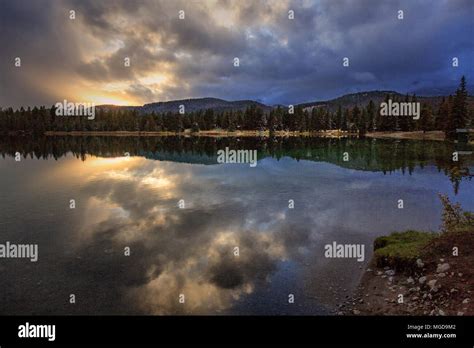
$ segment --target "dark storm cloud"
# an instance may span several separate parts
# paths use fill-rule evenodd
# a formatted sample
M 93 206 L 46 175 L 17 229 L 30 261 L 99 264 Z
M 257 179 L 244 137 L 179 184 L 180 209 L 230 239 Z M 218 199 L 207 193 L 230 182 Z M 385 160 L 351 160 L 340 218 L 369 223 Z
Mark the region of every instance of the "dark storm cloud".
M 474 58 L 473 30 L 474 2 L 459 0 L 445 2 L 410 1 L 406 0 L 381 2 L 373 0 L 349 1 L 151 1 L 65 1 L 39 3 L 3 1 L 0 17 L 2 27 L 1 42 L 6 49 L 2 54 L 2 73 L 10 88 L 1 88 L 0 105 L 51 103 L 57 99 L 54 88 L 40 88 L 42 84 L 66 84 L 68 79 L 105 90 L 104 84 L 118 82 L 125 84 L 124 93 L 131 98 L 143 102 L 191 97 L 213 96 L 228 99 L 254 99 L 269 103 L 294 103 L 334 97 L 344 93 L 374 89 L 394 89 L 404 93 L 416 88 L 433 89 L 445 85 L 455 86 L 463 73 L 470 82 L 473 77 L 472 62 Z M 167 75 L 166 83 L 160 86 L 145 82 L 143 78 L 156 74 Z M 21 55 L 29 63 L 20 74 L 12 66 L 13 57 Z M 66 20 L 69 9 L 76 9 L 77 19 L 73 26 Z M 123 57 L 131 57 L 131 69 L 123 69 Z M 452 57 L 460 58 L 460 67 L 455 69 L 450 66 Z M 342 57 L 350 57 L 350 67 L 342 68 Z M 404 20 L 397 20 L 397 10 L 404 10 Z M 240 58 L 240 68 L 233 67 L 234 56 Z M 186 19 L 180 20 L 177 14 L 181 9 L 185 11 Z M 295 11 L 295 20 L 288 20 L 289 9 Z
M 0 1 L 0 44 L 1 48 L 0 55 L 0 76 L 1 80 L 0 91 L 0 106 L 36 105 L 52 103 L 57 97 L 54 92 L 45 86 L 49 83 L 55 83 L 59 80 L 66 81 L 64 77 L 67 73 L 69 66 L 78 63 L 79 55 L 78 48 L 75 43 L 76 36 L 66 24 L 66 13 L 60 14 L 55 6 L 56 2 L 20 0 L 16 1 Z M 21 68 L 15 68 L 14 61 L 16 57 L 21 58 Z M 56 79 L 47 81 L 52 77 Z
M 135 77 L 148 72 L 160 69 L 160 64 L 165 63 L 173 63 L 175 59 L 174 55 L 168 51 L 153 52 L 146 48 L 147 42 L 141 38 L 127 40 L 124 46 L 103 60 L 97 59 L 91 62 L 78 65 L 77 72 L 89 80 L 106 81 L 127 80 L 134 79 Z M 130 64 L 134 67 L 131 69 L 124 69 L 124 57 L 130 58 Z

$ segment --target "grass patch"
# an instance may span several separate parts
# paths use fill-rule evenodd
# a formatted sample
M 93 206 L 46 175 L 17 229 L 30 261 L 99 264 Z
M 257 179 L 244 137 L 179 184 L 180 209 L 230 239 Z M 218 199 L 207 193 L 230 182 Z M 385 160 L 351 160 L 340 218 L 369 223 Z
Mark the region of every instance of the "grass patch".
M 437 234 L 429 232 L 426 232 L 411 230 L 403 232 L 397 232 L 393 233 L 388 236 L 382 236 L 377 238 L 374 242 L 374 254 L 376 265 L 379 267 L 389 266 L 398 270 L 408 271 L 416 268 L 416 260 L 422 256 L 424 248 L 435 238 L 437 238 Z
M 431 261 L 441 258 L 452 253 L 453 246 L 461 246 L 465 247 L 469 250 L 468 246 L 472 244 L 474 233 L 474 213 L 463 210 L 459 203 L 451 203 L 448 196 L 439 194 L 443 207 L 442 222 L 440 233 L 427 232 L 412 230 L 408 230 L 404 232 L 395 232 L 387 236 L 378 237 L 374 242 L 374 256 L 373 261 L 377 267 L 389 267 L 405 273 L 411 274 L 419 270 L 415 260 L 421 258 L 425 265 Z

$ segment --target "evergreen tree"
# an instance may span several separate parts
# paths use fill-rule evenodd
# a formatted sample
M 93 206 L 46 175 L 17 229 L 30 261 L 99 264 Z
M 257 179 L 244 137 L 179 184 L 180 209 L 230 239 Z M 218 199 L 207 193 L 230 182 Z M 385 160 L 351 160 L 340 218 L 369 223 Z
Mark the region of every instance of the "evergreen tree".
M 409 131 L 409 117 L 407 116 L 400 116 L 398 122 L 398 126 L 400 131 Z M 404 103 L 409 103 L 409 96 L 407 93 L 404 99 Z
M 433 118 L 431 106 L 427 104 L 423 104 L 420 117 L 420 129 L 424 132 L 433 130 Z
M 437 130 L 445 130 L 447 126 L 447 120 L 450 118 L 451 108 L 447 99 L 443 97 L 436 115 L 435 122 L 435 127 L 433 127 Z
M 341 105 L 339 105 L 335 116 L 335 129 L 341 129 L 342 125 L 343 114 L 342 113 L 342 109 Z
M 351 116 L 350 114 L 350 110 L 347 108 L 346 108 L 343 113 L 343 116 L 341 124 L 341 130 L 346 131 L 350 130 L 349 129 L 348 123 Z
M 367 106 L 367 131 L 372 132 L 370 131 L 374 131 L 376 128 L 376 110 L 374 102 L 371 100 L 370 100 Z
M 461 129 L 466 127 L 466 122 L 468 118 L 467 103 L 467 97 L 466 80 L 464 76 L 462 76 L 459 88 L 457 90 L 453 102 L 452 111 L 449 118 L 447 123 L 446 134 L 447 138 L 454 138 L 456 135 L 456 130 Z

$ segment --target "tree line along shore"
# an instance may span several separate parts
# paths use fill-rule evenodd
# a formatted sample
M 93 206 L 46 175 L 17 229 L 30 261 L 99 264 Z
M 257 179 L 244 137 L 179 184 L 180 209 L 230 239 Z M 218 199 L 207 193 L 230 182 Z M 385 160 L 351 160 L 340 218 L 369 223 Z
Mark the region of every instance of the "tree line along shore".
M 420 139 L 431 138 L 437 140 L 456 138 L 456 132 L 460 129 L 474 128 L 474 109 L 469 105 L 465 78 L 463 77 L 454 95 L 443 97 L 437 107 L 421 100 L 421 108 L 419 118 L 407 116 L 381 116 L 378 106 L 371 99 L 365 106 L 357 105 L 343 108 L 339 106 L 335 111 L 322 107 L 310 107 L 297 106 L 292 110 L 279 106 L 266 112 L 257 105 L 252 105 L 243 110 L 217 111 L 212 109 L 200 110 L 182 114 L 177 112 L 154 113 L 140 114 L 138 110 L 133 108 L 107 107 L 96 107 L 94 118 L 57 116 L 54 106 L 49 109 L 45 107 L 0 109 L 0 133 L 18 134 L 57 135 L 68 133 L 72 135 L 134 135 L 143 136 L 180 134 L 253 136 L 266 134 L 278 136 L 299 135 L 339 136 L 356 135 L 369 135 L 375 137 L 395 137 Z M 392 103 L 417 103 L 418 99 L 415 95 L 402 97 L 395 95 L 385 94 L 385 101 Z
M 231 132 L 226 130 L 218 129 L 213 130 L 193 132 L 189 130 L 184 130 L 183 132 L 161 131 L 46 131 L 43 135 L 50 136 L 106 136 L 129 137 L 143 137 L 166 136 L 193 136 L 216 137 L 309 137 L 313 136 L 331 138 L 339 138 L 359 135 L 358 133 L 336 130 L 321 131 L 313 132 L 307 131 L 303 132 L 295 131 L 260 131 L 256 130 L 252 131 L 235 131 Z M 366 137 L 384 139 L 400 139 L 423 140 L 431 140 L 442 141 L 447 139 L 444 131 L 417 131 L 405 132 L 399 131 L 397 132 L 372 132 L 363 134 Z M 469 134 L 473 134 L 474 130 L 470 130 Z M 12 134 L 18 134 L 13 131 Z

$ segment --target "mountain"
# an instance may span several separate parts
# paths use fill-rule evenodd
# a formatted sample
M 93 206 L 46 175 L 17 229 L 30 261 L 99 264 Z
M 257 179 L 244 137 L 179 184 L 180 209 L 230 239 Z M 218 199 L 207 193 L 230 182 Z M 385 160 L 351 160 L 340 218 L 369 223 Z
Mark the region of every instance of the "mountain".
M 154 113 L 178 113 L 182 104 L 185 108 L 185 112 L 202 111 L 211 109 L 217 112 L 244 110 L 251 106 L 255 106 L 263 109 L 266 113 L 273 109 L 278 107 L 287 108 L 287 105 L 266 105 L 257 101 L 249 100 L 228 101 L 216 98 L 207 97 L 205 98 L 199 98 L 150 103 L 142 106 L 125 106 L 103 105 L 97 107 L 104 109 L 114 109 L 118 108 L 127 109 L 137 109 L 140 115 Z M 323 108 L 334 112 L 341 106 L 342 109 L 351 108 L 355 106 L 364 107 L 372 100 L 377 107 L 384 101 L 387 94 L 400 100 L 404 100 L 406 95 L 393 91 L 377 91 L 370 91 L 347 94 L 333 99 L 322 101 L 315 101 L 298 104 L 294 107 L 301 107 L 305 110 L 311 111 L 314 108 Z M 439 106 L 442 100 L 443 96 L 417 96 L 417 101 L 429 104 L 436 110 Z M 469 109 L 474 107 L 474 96 L 468 96 Z
M 454 95 L 456 90 L 458 87 L 454 85 L 444 85 L 446 86 L 441 86 L 426 88 L 428 87 L 415 89 L 410 92 L 410 94 L 411 94 L 415 93 L 416 95 L 431 96 L 445 96 Z M 474 86 L 470 85 L 467 85 L 466 88 L 469 95 L 474 95 Z
M 317 101 L 299 104 L 305 110 L 311 111 L 314 107 L 319 108 L 324 108 L 334 112 L 340 105 L 342 109 L 347 108 L 351 108 L 357 105 L 365 107 L 372 100 L 377 108 L 383 102 L 384 102 L 387 95 L 394 97 L 401 101 L 405 100 L 406 95 L 393 91 L 368 91 L 366 92 L 362 92 L 349 94 L 326 101 Z M 446 93 L 444 97 L 443 95 L 437 96 L 420 96 L 416 93 L 417 100 L 418 102 L 425 103 L 431 106 L 433 110 L 437 110 L 443 98 L 447 98 L 450 94 L 454 95 L 453 91 L 450 93 Z M 474 96 L 469 95 L 467 99 L 468 107 L 470 109 L 474 108 Z M 409 94 L 410 98 L 414 94 Z
M 402 99 L 403 95 L 397 92 L 393 91 L 369 91 L 365 92 L 361 92 L 344 95 L 331 100 L 310 102 L 297 105 L 309 111 L 314 107 L 321 108 L 327 108 L 331 111 L 336 111 L 340 105 L 343 109 L 353 107 L 356 105 L 361 106 L 366 106 L 369 102 L 371 100 L 377 105 L 384 101 L 387 94 L 396 96 Z
M 241 110 L 243 111 L 250 106 L 256 106 L 261 108 L 265 111 L 269 111 L 273 107 L 258 102 L 256 101 L 248 100 L 228 101 L 216 98 L 211 98 L 202 98 L 178 100 L 146 104 L 139 108 L 140 113 L 144 113 L 147 114 L 152 112 L 159 113 L 173 112 L 174 113 L 179 111 L 180 105 L 184 105 L 185 109 L 185 112 L 192 112 L 194 111 L 211 109 L 215 111 L 222 112 L 220 111 Z

